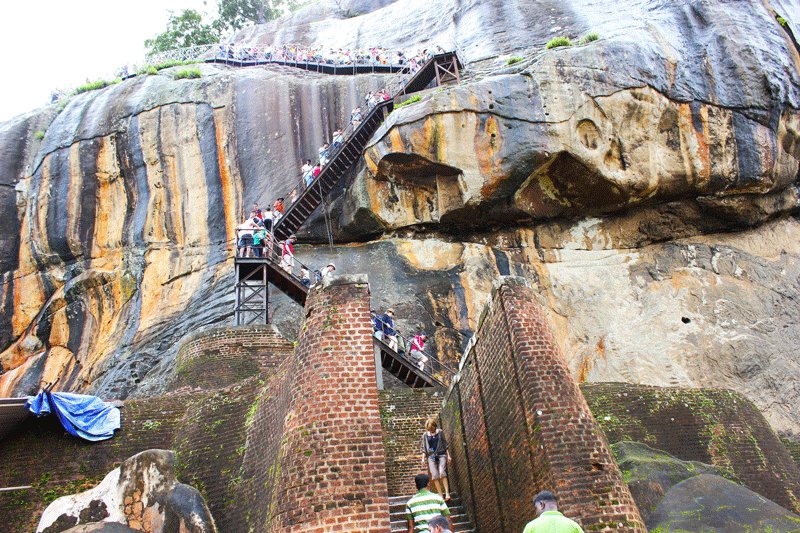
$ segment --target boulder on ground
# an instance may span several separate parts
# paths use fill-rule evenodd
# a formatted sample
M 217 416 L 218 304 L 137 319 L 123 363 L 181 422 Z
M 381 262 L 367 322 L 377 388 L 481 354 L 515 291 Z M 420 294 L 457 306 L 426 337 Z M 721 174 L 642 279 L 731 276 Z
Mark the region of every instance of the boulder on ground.
M 58 498 L 46 508 L 38 524 L 37 533 L 59 533 L 68 531 L 74 533 L 100 532 L 105 533 L 124 533 L 131 530 L 158 533 L 166 531 L 185 531 L 191 533 L 217 533 L 216 526 L 205 502 L 197 490 L 177 481 L 174 468 L 174 452 L 167 450 L 147 450 L 128 459 L 110 473 L 95 487 L 81 493 Z
M 685 461 L 677 458 L 664 451 L 652 448 L 644 443 L 626 441 L 612 444 L 611 448 L 645 522 L 668 490 L 673 486 L 691 477 L 701 474 L 721 474 L 720 470 L 714 466 L 695 461 Z
M 790 532 L 800 530 L 800 517 L 773 502 L 742 486 L 716 475 L 703 474 L 687 479 L 669 489 L 654 512 L 647 521 L 648 529 L 666 532 L 675 531 L 693 531 L 729 533 L 757 531 Z

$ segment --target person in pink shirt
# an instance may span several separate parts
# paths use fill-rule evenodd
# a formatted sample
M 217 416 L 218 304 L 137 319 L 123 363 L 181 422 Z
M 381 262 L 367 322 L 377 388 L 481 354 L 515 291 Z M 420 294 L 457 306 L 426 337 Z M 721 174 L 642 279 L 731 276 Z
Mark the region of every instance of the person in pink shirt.
M 424 333 L 420 333 L 412 338 L 410 356 L 419 369 L 424 371 L 425 365 L 429 358 L 424 354 L 424 348 L 427 337 Z

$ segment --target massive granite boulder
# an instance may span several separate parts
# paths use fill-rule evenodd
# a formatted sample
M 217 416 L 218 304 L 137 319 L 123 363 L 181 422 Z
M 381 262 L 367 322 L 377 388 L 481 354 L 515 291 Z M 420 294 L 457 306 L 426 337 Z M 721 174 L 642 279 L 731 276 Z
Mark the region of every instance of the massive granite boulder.
M 690 478 L 674 486 L 668 491 L 647 523 L 649 529 L 657 531 L 695 531 L 727 533 L 737 531 L 796 531 L 800 517 L 769 500 L 743 487 L 716 475 L 702 474 Z
M 37 527 L 37 533 L 58 533 L 68 531 L 75 533 L 88 533 L 94 531 L 110 533 L 123 533 L 127 531 L 145 531 L 155 533 L 182 531 L 194 533 L 216 533 L 217 529 L 202 495 L 194 488 L 177 481 L 174 466 L 174 452 L 165 450 L 146 450 L 128 459 L 110 473 L 95 487 L 81 493 L 58 498 L 45 509 Z
M 319 2 L 277 22 L 244 31 L 236 38 L 244 44 L 302 42 L 326 46 L 457 47 L 465 65 L 460 83 L 423 92 L 421 100 L 394 111 L 370 142 L 365 158 L 328 200 L 335 246 L 312 246 L 330 238 L 321 214 L 304 228 L 299 259 L 317 267 L 334 258 L 340 271 L 369 273 L 376 307 L 395 306 L 404 332 L 427 329 L 441 358 L 457 360 L 498 275 L 523 275 L 536 282 L 548 302 L 562 349 L 578 379 L 733 388 L 753 399 L 778 430 L 799 433 L 796 345 L 800 340 L 798 191 L 800 107 L 796 33 L 800 7 L 797 1 L 743 2 L 696 0 L 690 2 L 620 1 L 612 9 L 598 0 L 472 2 L 401 0 L 394 2 Z M 265 204 L 294 186 L 301 158 L 311 158 L 365 94 L 387 82 L 381 75 L 333 77 L 278 67 L 239 69 L 204 64 L 200 80 L 173 80 L 170 69 L 73 98 L 62 111 L 55 106 L 0 125 L 0 246 L 3 283 L 0 293 L 0 395 L 31 394 L 43 383 L 57 381 L 59 388 L 122 397 L 164 391 L 181 336 L 229 318 L 232 311 L 232 229 L 253 201 Z M 272 314 L 285 333 L 296 327 L 299 309 L 275 295 Z M 599 41 L 544 51 L 544 44 L 556 34 L 579 38 L 597 32 Z

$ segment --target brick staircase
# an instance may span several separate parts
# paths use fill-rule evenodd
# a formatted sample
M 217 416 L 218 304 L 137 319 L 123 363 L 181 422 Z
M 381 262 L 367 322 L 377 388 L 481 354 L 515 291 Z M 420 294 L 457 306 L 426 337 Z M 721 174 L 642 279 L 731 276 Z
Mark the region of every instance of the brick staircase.
M 420 461 L 420 440 L 425 421 L 429 417 L 437 417 L 442 405 L 444 389 L 417 389 L 389 389 L 379 392 L 379 403 L 381 414 L 382 438 L 386 459 L 386 470 L 390 507 L 391 531 L 407 531 L 407 522 L 405 516 L 405 504 L 415 491 L 413 479 L 415 475 L 425 471 Z M 471 532 L 475 531 L 465 511 L 461 499 L 455 491 L 451 493 L 452 500 L 448 503 L 455 532 Z
M 447 502 L 450 510 L 454 533 L 474 533 L 475 529 L 465 512 L 461 498 L 455 493 L 451 493 L 451 501 Z M 404 496 L 389 497 L 391 524 L 391 532 L 408 532 L 408 525 L 405 514 L 405 508 L 406 502 L 414 495 L 408 495 Z

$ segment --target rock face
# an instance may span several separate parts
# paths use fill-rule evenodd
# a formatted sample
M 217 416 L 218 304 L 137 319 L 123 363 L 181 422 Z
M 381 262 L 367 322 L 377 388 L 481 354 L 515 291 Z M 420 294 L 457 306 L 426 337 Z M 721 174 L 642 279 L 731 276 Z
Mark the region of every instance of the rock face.
M 395 2 L 321 1 L 273 24 L 240 33 L 240 43 L 310 42 L 328 46 L 459 47 L 466 66 L 461 83 L 422 93 L 422 100 L 395 111 L 371 141 L 362 164 L 329 200 L 336 247 L 302 246 L 299 259 L 317 267 L 334 258 L 339 272 L 367 272 L 372 282 L 375 308 L 394 305 L 405 333 L 426 329 L 442 358 L 457 360 L 498 275 L 522 275 L 539 284 L 571 369 L 580 380 L 733 388 L 753 399 L 778 430 L 800 434 L 798 372 L 800 253 L 797 222 L 800 114 L 800 61 L 795 38 L 800 12 L 799 2 L 621 1 L 611 10 L 600 0 L 473 2 L 401 0 Z M 167 71 L 73 98 L 63 111 L 49 109 L 0 125 L 0 349 L 0 396 L 34 393 L 41 383 L 58 381 L 58 388 L 121 397 L 162 392 L 173 369 L 176 342 L 187 333 L 228 319 L 232 310 L 231 241 L 235 224 L 254 201 L 264 205 L 293 186 L 301 158 L 312 158 L 366 92 L 384 84 L 382 76 L 333 77 L 274 67 L 237 70 L 203 65 L 202 79 L 175 81 Z M 277 296 L 272 312 L 283 331 L 295 329 L 300 310 Z M 597 31 L 599 41 L 544 52 L 543 45 L 555 35 L 581 36 Z M 329 237 L 320 214 L 300 234 L 308 242 L 325 242 Z M 506 65 L 511 53 L 522 61 Z
M 714 532 L 751 531 L 796 531 L 800 517 L 751 491 L 719 476 L 703 474 L 688 479 L 676 485 L 669 490 L 648 522 L 648 529 L 662 531 L 703 531 Z
M 713 466 L 694 461 L 683 461 L 661 450 L 657 450 L 641 443 L 624 441 L 611 445 L 611 449 L 644 520 L 648 521 L 650 516 L 667 491 L 676 484 L 696 475 L 705 474 L 719 475 L 720 471 Z
M 192 487 L 177 482 L 174 470 L 174 452 L 161 450 L 148 450 L 132 457 L 107 475 L 98 486 L 79 494 L 58 498 L 45 510 L 37 528 L 37 533 L 56 533 L 64 531 L 84 532 L 97 531 L 112 533 L 132 530 L 159 533 L 163 531 L 184 531 L 194 533 L 216 533 L 214 522 L 200 493 Z M 99 522 L 114 523 L 119 525 L 95 524 Z

